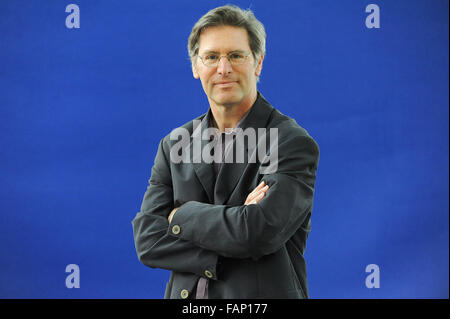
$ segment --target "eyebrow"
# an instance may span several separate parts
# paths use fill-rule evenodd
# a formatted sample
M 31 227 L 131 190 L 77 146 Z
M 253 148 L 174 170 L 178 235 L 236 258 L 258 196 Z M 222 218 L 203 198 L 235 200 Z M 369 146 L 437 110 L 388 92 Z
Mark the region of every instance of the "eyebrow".
M 219 54 L 219 52 L 212 50 L 208 50 L 202 53 L 204 54 L 201 55 L 208 54 Z M 227 54 L 234 53 L 245 53 L 245 51 L 243 50 L 232 50 L 227 53 Z

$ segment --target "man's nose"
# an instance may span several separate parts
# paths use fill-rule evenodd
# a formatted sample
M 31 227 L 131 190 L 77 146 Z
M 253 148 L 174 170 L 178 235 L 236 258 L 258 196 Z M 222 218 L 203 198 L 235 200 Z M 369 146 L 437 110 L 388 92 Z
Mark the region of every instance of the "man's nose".
M 232 72 L 232 67 L 230 62 L 226 56 L 222 56 L 219 61 L 218 64 L 217 69 L 217 73 L 222 74 L 227 74 Z

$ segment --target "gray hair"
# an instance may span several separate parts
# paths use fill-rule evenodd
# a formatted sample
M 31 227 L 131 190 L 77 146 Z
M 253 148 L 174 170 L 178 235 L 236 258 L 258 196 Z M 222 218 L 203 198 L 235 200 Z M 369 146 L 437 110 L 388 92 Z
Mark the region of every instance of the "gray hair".
M 216 26 L 232 26 L 244 28 L 248 32 L 249 44 L 253 57 L 257 60 L 261 55 L 265 54 L 266 33 L 263 25 L 254 15 L 250 9 L 244 10 L 234 5 L 225 5 L 211 10 L 204 15 L 197 21 L 192 30 L 188 40 L 188 52 L 191 59 L 198 54 L 200 35 L 206 28 Z

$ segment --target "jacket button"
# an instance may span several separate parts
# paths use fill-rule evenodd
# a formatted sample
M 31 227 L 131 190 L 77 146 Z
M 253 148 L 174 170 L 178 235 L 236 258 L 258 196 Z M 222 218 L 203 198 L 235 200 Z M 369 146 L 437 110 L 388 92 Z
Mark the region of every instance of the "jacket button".
M 213 279 L 213 275 L 208 269 L 207 271 L 206 269 L 204 273 L 206 277 L 211 279 L 212 277 Z
M 188 298 L 189 295 L 189 291 L 185 289 L 183 289 L 180 294 L 182 299 L 184 299 Z
M 174 225 L 172 228 L 172 232 L 173 234 L 178 235 L 180 233 L 181 229 L 179 225 Z

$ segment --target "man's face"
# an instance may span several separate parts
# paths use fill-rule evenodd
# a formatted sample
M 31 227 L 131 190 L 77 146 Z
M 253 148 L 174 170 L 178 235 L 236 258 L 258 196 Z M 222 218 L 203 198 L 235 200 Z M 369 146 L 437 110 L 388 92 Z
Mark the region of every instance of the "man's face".
M 201 58 L 207 54 L 213 53 L 219 56 L 223 56 L 216 67 L 206 67 L 199 58 L 194 58 L 192 62 L 194 78 L 200 79 L 204 90 L 209 100 L 218 105 L 232 106 L 237 105 L 253 97 L 256 97 L 256 77 L 261 73 L 263 57 L 256 63 L 251 51 L 249 44 L 247 31 L 243 28 L 228 26 L 221 26 L 217 27 L 210 27 L 203 31 L 200 37 L 198 54 Z M 237 51 L 250 55 L 243 64 L 237 65 L 232 65 L 225 56 L 230 53 Z

